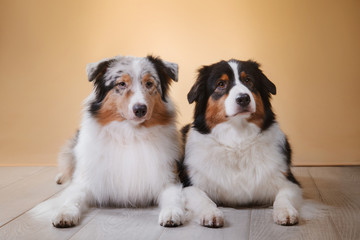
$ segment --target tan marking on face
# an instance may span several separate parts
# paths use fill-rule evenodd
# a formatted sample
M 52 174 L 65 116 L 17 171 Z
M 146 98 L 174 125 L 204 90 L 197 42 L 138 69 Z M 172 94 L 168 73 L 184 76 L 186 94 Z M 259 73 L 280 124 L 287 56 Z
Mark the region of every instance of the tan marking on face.
M 131 86 L 131 79 L 129 75 L 124 75 L 116 81 L 118 83 L 122 81 L 127 84 L 127 89 L 121 89 L 121 87 L 117 85 L 111 90 L 108 93 L 104 99 L 101 108 L 96 116 L 98 122 L 102 125 L 106 125 L 114 121 L 118 121 L 120 122 L 126 120 L 128 117 L 128 106 L 130 102 L 130 99 L 133 94 L 130 90 Z
M 161 96 L 157 91 L 156 93 L 152 95 L 148 94 L 146 96 L 146 101 L 148 106 L 148 112 L 149 116 L 146 121 L 142 123 L 143 126 L 148 127 L 154 126 L 157 125 L 166 125 L 175 120 L 175 113 L 170 112 L 167 108 L 165 104 L 166 103 L 162 101 Z
M 119 78 L 116 80 L 116 84 L 119 84 L 121 82 L 125 82 L 127 86 L 127 89 L 130 89 L 131 85 L 131 81 L 132 81 L 130 76 L 127 74 L 122 75 L 120 78 Z M 121 94 L 126 91 L 121 90 L 120 86 L 115 87 L 118 89 L 120 94 Z
M 223 74 L 220 78 L 220 80 L 227 81 L 229 81 L 229 76 L 227 74 Z
M 205 119 L 207 126 L 211 129 L 217 125 L 218 124 L 226 121 L 227 120 L 226 116 L 225 107 L 225 101 L 228 96 L 227 93 L 220 98 L 216 100 L 214 100 L 211 96 L 208 101 L 207 106 L 205 117 Z
M 164 101 L 163 103 L 161 96 L 157 89 L 156 82 L 150 74 L 146 74 L 142 79 L 142 87 L 147 107 L 146 121 L 141 124 L 142 126 L 149 127 L 157 125 L 166 125 L 175 119 L 175 114 L 168 111 Z M 146 84 L 147 82 L 151 82 L 152 86 L 147 88 Z
M 255 94 L 256 93 L 252 93 L 253 96 L 256 104 L 256 112 L 251 114 L 251 116 L 246 120 L 249 122 L 251 122 L 255 124 L 260 128 L 262 128 L 264 120 L 265 115 L 263 103 L 262 99 L 259 93 Z
M 242 71 L 240 75 L 241 80 L 245 79 L 246 77 L 247 79 L 247 74 L 244 72 L 246 71 Z
M 156 85 L 155 81 L 151 75 L 150 74 L 146 74 L 142 79 L 142 85 L 145 87 L 143 88 L 150 90 L 148 91 L 152 91 L 156 90 Z M 151 82 L 153 84 L 151 88 L 147 88 L 146 85 L 147 82 Z
M 229 83 L 229 78 L 227 74 L 223 74 L 217 81 L 216 83 L 216 87 L 215 92 L 218 92 L 225 91 Z M 224 82 L 224 86 L 222 88 L 218 85 L 220 81 L 223 81 Z

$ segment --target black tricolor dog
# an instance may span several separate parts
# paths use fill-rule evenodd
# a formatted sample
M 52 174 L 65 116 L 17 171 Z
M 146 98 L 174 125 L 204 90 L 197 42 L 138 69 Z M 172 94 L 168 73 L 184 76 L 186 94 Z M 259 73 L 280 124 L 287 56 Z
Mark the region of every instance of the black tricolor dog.
M 276 94 L 276 87 L 263 73 L 259 68 L 259 64 L 253 61 L 239 61 L 233 59 L 229 61 L 223 61 L 207 66 L 203 66 L 199 71 L 197 80 L 188 94 L 189 103 L 196 102 L 193 124 L 184 127 L 182 131 L 185 144 L 185 153 L 181 175 L 184 186 L 190 186 L 184 189 L 188 202 L 188 208 L 194 211 L 202 225 L 210 227 L 220 227 L 224 224 L 222 212 L 215 205 L 234 206 L 254 204 L 274 204 L 273 218 L 275 222 L 282 225 L 292 225 L 298 222 L 300 208 L 302 201 L 302 192 L 299 184 L 291 172 L 291 149 L 287 139 L 276 121 L 270 102 L 271 96 Z

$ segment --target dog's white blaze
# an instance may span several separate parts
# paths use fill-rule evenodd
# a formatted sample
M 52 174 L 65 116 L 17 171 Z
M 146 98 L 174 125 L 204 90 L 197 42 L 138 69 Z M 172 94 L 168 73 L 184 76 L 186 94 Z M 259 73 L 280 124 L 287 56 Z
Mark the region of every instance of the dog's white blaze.
M 233 71 L 236 84 L 240 83 L 240 77 L 238 73 L 238 63 L 237 63 L 233 61 L 229 61 L 228 63 L 232 69 L 232 71 Z
M 129 116 L 132 116 L 132 118 L 136 118 L 136 117 L 133 111 L 133 108 L 135 104 L 143 104 L 147 106 L 146 100 L 145 99 L 144 92 L 143 88 L 141 84 L 141 79 L 133 81 L 133 83 L 131 91 L 133 92 L 133 94 L 130 99 L 130 101 L 128 107 L 128 112 Z
M 239 74 L 238 73 L 238 65 L 236 62 L 230 61 L 228 63 L 230 66 L 234 74 L 235 85 L 230 89 L 229 94 L 225 101 L 225 111 L 227 116 L 233 116 L 240 112 L 241 111 L 241 107 L 236 103 L 236 99 L 239 95 L 240 94 L 248 94 L 250 97 L 249 111 L 251 112 L 255 112 L 256 110 L 256 104 L 253 96 L 251 92 L 246 86 L 241 83 Z M 247 115 L 242 115 L 247 118 L 249 114 L 245 114 Z

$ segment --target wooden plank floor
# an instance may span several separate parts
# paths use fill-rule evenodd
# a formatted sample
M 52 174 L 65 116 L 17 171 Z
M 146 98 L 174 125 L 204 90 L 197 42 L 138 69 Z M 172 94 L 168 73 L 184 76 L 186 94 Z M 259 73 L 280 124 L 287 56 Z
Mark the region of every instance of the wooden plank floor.
M 62 191 L 64 187 L 55 184 L 56 167 L 0 167 L 0 239 L 124 239 L 128 240 L 135 239 L 159 239 L 164 240 L 181 239 L 204 239 L 208 240 L 217 239 L 290 239 L 360 239 L 360 167 L 297 167 L 293 168 L 294 173 L 302 185 L 305 199 L 311 199 L 329 206 L 328 210 L 320 216 L 309 220 L 302 219 L 298 225 L 289 227 L 279 226 L 272 222 L 272 208 L 243 208 L 239 209 L 223 208 L 226 222 L 224 227 L 220 229 L 211 229 L 202 227 L 193 222 L 187 223 L 177 228 L 164 228 L 158 225 L 157 220 L 159 212 L 159 208 L 135 209 L 92 209 L 83 217 L 80 226 L 68 229 L 55 229 L 50 222 L 41 222 L 34 220 L 29 212 L 36 205 Z

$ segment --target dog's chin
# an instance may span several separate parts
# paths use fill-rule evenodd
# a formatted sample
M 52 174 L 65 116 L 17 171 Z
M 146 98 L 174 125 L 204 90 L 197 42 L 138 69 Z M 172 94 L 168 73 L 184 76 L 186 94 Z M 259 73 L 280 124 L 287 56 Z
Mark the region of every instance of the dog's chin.
M 146 121 L 147 119 L 144 117 L 140 118 L 136 117 L 133 117 L 127 120 L 130 120 L 128 121 L 135 125 L 138 125 Z
M 255 111 L 254 111 L 247 109 L 243 109 L 241 110 L 240 110 L 232 115 L 228 116 L 228 117 L 232 118 L 231 117 L 243 118 L 247 118 L 251 116 Z

